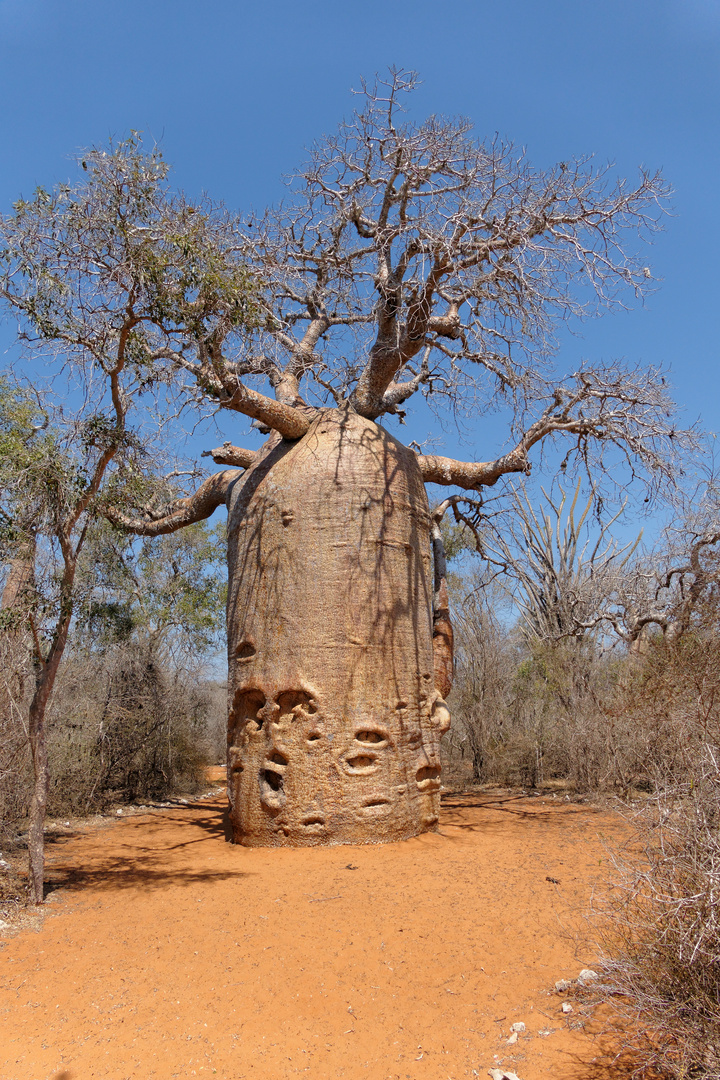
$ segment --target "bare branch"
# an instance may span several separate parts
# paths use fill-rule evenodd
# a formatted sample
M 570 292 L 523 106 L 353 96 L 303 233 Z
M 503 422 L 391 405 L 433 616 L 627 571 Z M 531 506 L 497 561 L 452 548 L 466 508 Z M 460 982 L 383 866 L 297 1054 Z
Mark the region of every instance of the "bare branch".
M 656 625 L 668 640 L 677 641 L 711 612 L 720 590 L 720 494 L 714 474 L 711 470 L 694 491 L 678 493 L 676 506 L 677 518 L 666 530 L 659 550 L 639 561 L 632 574 L 626 575 L 618 591 L 616 609 L 609 620 L 618 634 L 630 644 L 640 640 L 647 626 Z
M 249 468 L 257 461 L 257 452 L 235 446 L 228 442 L 225 442 L 222 447 L 216 448 L 212 450 L 203 452 L 202 456 L 211 456 L 216 464 L 223 464 L 245 469 Z
M 221 505 L 225 503 L 231 485 L 242 473 L 236 470 L 227 470 L 209 477 L 193 495 L 176 501 L 171 512 L 154 520 L 132 518 L 112 507 L 99 507 L 99 511 L 115 526 L 139 535 L 154 536 L 171 533 L 188 525 L 207 518 Z
M 423 478 L 429 482 L 475 490 L 494 485 L 502 476 L 512 473 L 530 473 L 529 451 L 550 436 L 573 436 L 573 441 L 561 468 L 566 468 L 570 457 L 574 456 L 587 467 L 602 465 L 603 456 L 612 448 L 621 454 L 633 475 L 637 463 L 644 465 L 656 479 L 671 476 L 675 457 L 696 444 L 695 432 L 676 429 L 671 421 L 671 405 L 663 388 L 665 379 L 659 371 L 626 371 L 616 365 L 603 370 L 582 370 L 555 388 L 550 403 L 537 421 L 529 426 L 509 452 L 493 461 L 471 463 L 434 455 L 419 455 L 418 462 Z
M 274 400 L 244 385 L 230 371 L 221 369 L 221 375 L 211 374 L 200 365 L 184 364 L 185 367 L 193 372 L 199 385 L 215 399 L 224 408 L 239 412 L 254 419 L 269 428 L 278 431 L 282 437 L 291 440 L 299 439 L 308 431 L 315 410 L 300 410 L 281 400 Z
M 431 349 L 429 346 L 424 353 L 420 369 L 411 379 L 400 382 L 390 382 L 382 397 L 382 411 L 386 413 L 393 413 L 397 411 L 397 406 L 410 398 L 420 386 L 429 382 L 431 375 L 428 361 Z
M 651 285 L 646 258 L 637 259 L 634 236 L 644 240 L 658 228 L 668 191 L 660 176 L 642 173 L 634 186 L 587 159 L 562 162 L 550 170 L 538 171 L 510 143 L 474 141 L 469 121 L 431 117 L 424 124 L 396 123 L 400 98 L 415 85 L 413 77 L 394 72 L 387 92 L 380 86 L 365 89 L 364 107 L 314 148 L 294 180 L 290 202 L 246 223 L 243 254 L 256 279 L 263 282 L 262 314 L 251 334 L 258 344 L 251 352 L 275 357 L 277 368 L 300 379 L 323 373 L 325 382 L 349 384 L 352 407 L 371 420 L 397 407 L 397 373 L 428 345 L 446 382 L 436 384 L 450 408 L 462 401 L 469 383 L 494 386 L 496 377 L 520 399 L 544 389 L 544 369 L 555 346 L 556 324 L 604 308 L 623 307 Z M 416 380 L 403 383 L 403 393 L 432 393 L 434 387 Z

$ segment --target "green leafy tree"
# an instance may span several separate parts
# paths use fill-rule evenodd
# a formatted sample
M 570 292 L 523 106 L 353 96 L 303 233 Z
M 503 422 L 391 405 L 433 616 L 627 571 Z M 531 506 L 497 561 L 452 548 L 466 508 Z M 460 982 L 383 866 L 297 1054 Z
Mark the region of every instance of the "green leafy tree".
M 201 521 L 176 534 L 139 541 L 106 525 L 98 527 L 88 545 L 82 571 L 84 595 L 77 612 L 76 650 L 90 654 L 100 653 L 113 644 L 135 636 L 144 639 L 153 653 L 162 651 L 180 658 L 206 656 L 219 646 L 224 629 L 225 576 L 218 571 L 225 558 L 225 527 L 223 522 L 213 529 Z
M 156 444 L 162 426 L 157 414 L 139 413 L 144 401 L 163 399 L 165 411 L 174 412 L 156 363 L 173 340 L 248 324 L 254 316 L 252 282 L 238 253 L 237 228 L 228 214 L 206 202 L 194 204 L 168 190 L 166 165 L 158 152 L 143 153 L 135 136 L 108 149 L 89 152 L 81 161 L 82 181 L 48 192 L 41 188 L 0 221 L 0 296 L 19 324 L 29 378 L 38 383 L 41 377 L 32 364 L 41 358 L 54 375 L 54 392 L 64 397 L 62 410 L 46 394 L 37 410 L 47 418 L 53 435 L 36 444 L 10 435 L 18 452 L 27 446 L 21 468 L 12 467 L 4 491 L 6 527 L 42 536 L 51 585 L 40 613 L 28 615 L 32 638 L 35 688 L 28 709 L 34 776 L 29 839 L 31 880 L 35 902 L 43 901 L 43 828 L 49 783 L 45 718 L 75 611 L 78 569 L 82 551 L 96 521 L 100 500 L 112 507 L 141 500 L 148 509 L 157 490 L 172 491 L 159 474 Z

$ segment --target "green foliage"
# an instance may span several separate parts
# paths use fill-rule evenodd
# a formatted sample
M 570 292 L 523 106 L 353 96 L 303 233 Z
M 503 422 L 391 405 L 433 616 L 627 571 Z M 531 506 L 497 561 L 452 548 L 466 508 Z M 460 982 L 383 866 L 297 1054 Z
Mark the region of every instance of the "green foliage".
M 120 533 L 106 525 L 96 529 L 86 548 L 81 575 L 83 598 L 78 610 L 77 646 L 83 652 L 101 654 L 119 642 L 147 640 L 156 656 L 179 653 L 199 658 L 216 648 L 224 630 L 226 582 L 224 522 L 213 528 L 205 522 L 200 522 L 170 535 L 139 540 Z
M 469 529 L 461 523 L 451 523 L 445 516 L 441 523 L 440 528 L 447 561 L 457 560 L 459 556 L 467 552 L 476 552 L 476 547 L 474 537 Z
M 7 376 L 0 375 L 0 469 L 6 474 L 9 469 L 22 467 L 31 452 L 31 435 L 33 424 L 37 419 L 37 411 L 27 393 L 23 393 Z
M 38 535 L 57 514 L 57 478 L 66 466 L 55 432 L 48 431 L 47 420 L 28 390 L 19 386 L 9 377 L 0 375 L 0 569 L 18 562 L 33 567 L 36 560 Z M 38 595 L 34 572 L 27 575 L 20 592 L 14 596 L 13 604 L 0 610 L 0 634 L 22 635 L 29 610 L 38 608 Z M 14 658 L 17 677 L 23 664 L 23 653 Z
M 256 317 L 256 287 L 239 254 L 238 225 L 230 213 L 206 200 L 194 204 L 168 187 L 168 167 L 157 147 L 146 152 L 136 132 L 128 139 L 86 152 L 81 161 L 82 175 L 75 184 L 62 184 L 51 192 L 39 187 L 31 199 L 15 202 L 13 214 L 0 220 L 0 273 L 6 301 L 23 321 L 27 346 L 45 351 L 52 344 L 84 367 L 100 366 L 106 375 L 119 359 L 132 370 L 136 387 L 147 389 L 161 380 L 162 349 L 182 348 L 187 338 L 211 342 L 214 332 L 255 325 Z

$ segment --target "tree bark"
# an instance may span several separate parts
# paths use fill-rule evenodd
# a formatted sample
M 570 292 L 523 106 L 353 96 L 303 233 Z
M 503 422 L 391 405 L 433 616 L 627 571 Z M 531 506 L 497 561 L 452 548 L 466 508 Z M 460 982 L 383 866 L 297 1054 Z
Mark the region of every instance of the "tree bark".
M 396 841 L 437 827 L 440 783 L 439 741 L 450 717 L 433 675 L 433 588 L 429 509 L 416 455 L 371 421 L 345 409 L 322 410 L 302 441 L 271 440 L 230 493 L 228 528 L 228 644 L 229 666 L 228 781 L 234 839 L 249 846 L 295 846 Z
M 36 693 L 31 704 L 29 716 L 29 738 L 33 770 L 33 790 L 29 812 L 28 850 L 31 892 L 35 904 L 41 904 L 44 899 L 44 825 L 46 814 L 49 785 L 49 775 L 45 713 L 47 695 Z
M 35 547 L 34 539 L 27 549 L 21 552 L 12 560 L 0 602 L 0 609 L 6 609 L 17 610 L 21 603 L 24 594 L 34 586 L 34 553 Z
M 142 518 L 133 518 L 110 507 L 101 508 L 101 512 L 112 524 L 140 535 L 153 536 L 169 534 L 191 524 L 208 518 L 218 507 L 226 502 L 230 487 L 242 474 L 236 470 L 226 470 L 208 478 L 193 495 L 176 500 L 165 514 L 154 519 Z
M 274 400 L 236 381 L 218 397 L 224 407 L 240 412 L 256 420 L 281 434 L 283 438 L 290 440 L 299 439 L 307 432 L 315 413 L 314 409 L 304 407 L 299 409 L 280 400 Z
M 452 623 L 450 617 L 445 550 L 439 525 L 434 521 L 431 530 L 434 570 L 433 639 L 434 677 L 436 686 L 443 698 L 447 697 L 452 688 L 454 669 L 454 639 Z
M 463 462 L 437 455 L 418 455 L 418 465 L 425 482 L 443 485 L 456 485 L 469 490 L 475 490 L 495 484 L 500 477 L 512 472 L 523 472 L 527 470 L 527 453 L 525 447 L 519 447 L 502 457 L 492 462 Z
M 33 626 L 35 675 L 35 689 L 29 708 L 28 731 L 33 770 L 33 791 L 29 813 L 28 853 L 31 888 L 34 903 L 39 904 L 44 901 L 44 830 L 49 788 L 49 772 L 47 746 L 46 712 L 66 646 L 72 614 L 72 598 L 76 567 L 77 551 L 71 554 L 69 547 L 65 542 L 65 562 L 61 584 L 60 615 L 47 656 L 43 656 L 42 645 Z

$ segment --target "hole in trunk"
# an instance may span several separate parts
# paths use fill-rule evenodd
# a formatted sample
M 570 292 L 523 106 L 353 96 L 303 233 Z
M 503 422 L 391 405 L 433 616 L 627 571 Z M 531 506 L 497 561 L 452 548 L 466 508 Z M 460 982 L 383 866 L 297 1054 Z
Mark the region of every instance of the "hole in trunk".
M 260 691 L 255 689 L 244 689 L 236 692 L 230 717 L 230 723 L 233 727 L 245 724 L 249 721 L 254 721 L 257 730 L 261 728 L 263 723 L 263 718 L 258 715 L 260 711 L 264 706 L 266 701 L 264 694 Z
M 378 744 L 386 741 L 387 737 L 385 734 L 375 730 L 368 729 L 356 733 L 355 738 L 357 742 L 368 744 Z
M 428 781 L 437 780 L 441 773 L 441 766 L 424 766 L 417 770 L 416 777 L 417 784 L 421 784 Z
M 272 770 L 266 769 L 263 774 L 263 778 L 264 782 L 272 791 L 277 792 L 281 791 L 283 787 L 283 777 L 278 773 Z
M 248 660 L 255 656 L 257 651 L 254 645 L 248 641 L 243 641 L 236 647 L 236 657 L 239 661 Z
M 312 714 L 317 712 L 317 706 L 309 694 L 301 690 L 290 690 L 281 693 L 276 697 L 276 702 L 279 707 L 281 717 L 286 716 L 292 717 L 297 715 L 299 709 L 308 714 Z
M 347 759 L 347 764 L 350 769 L 360 771 L 367 771 L 376 765 L 376 758 L 368 755 L 357 755 L 357 756 Z

